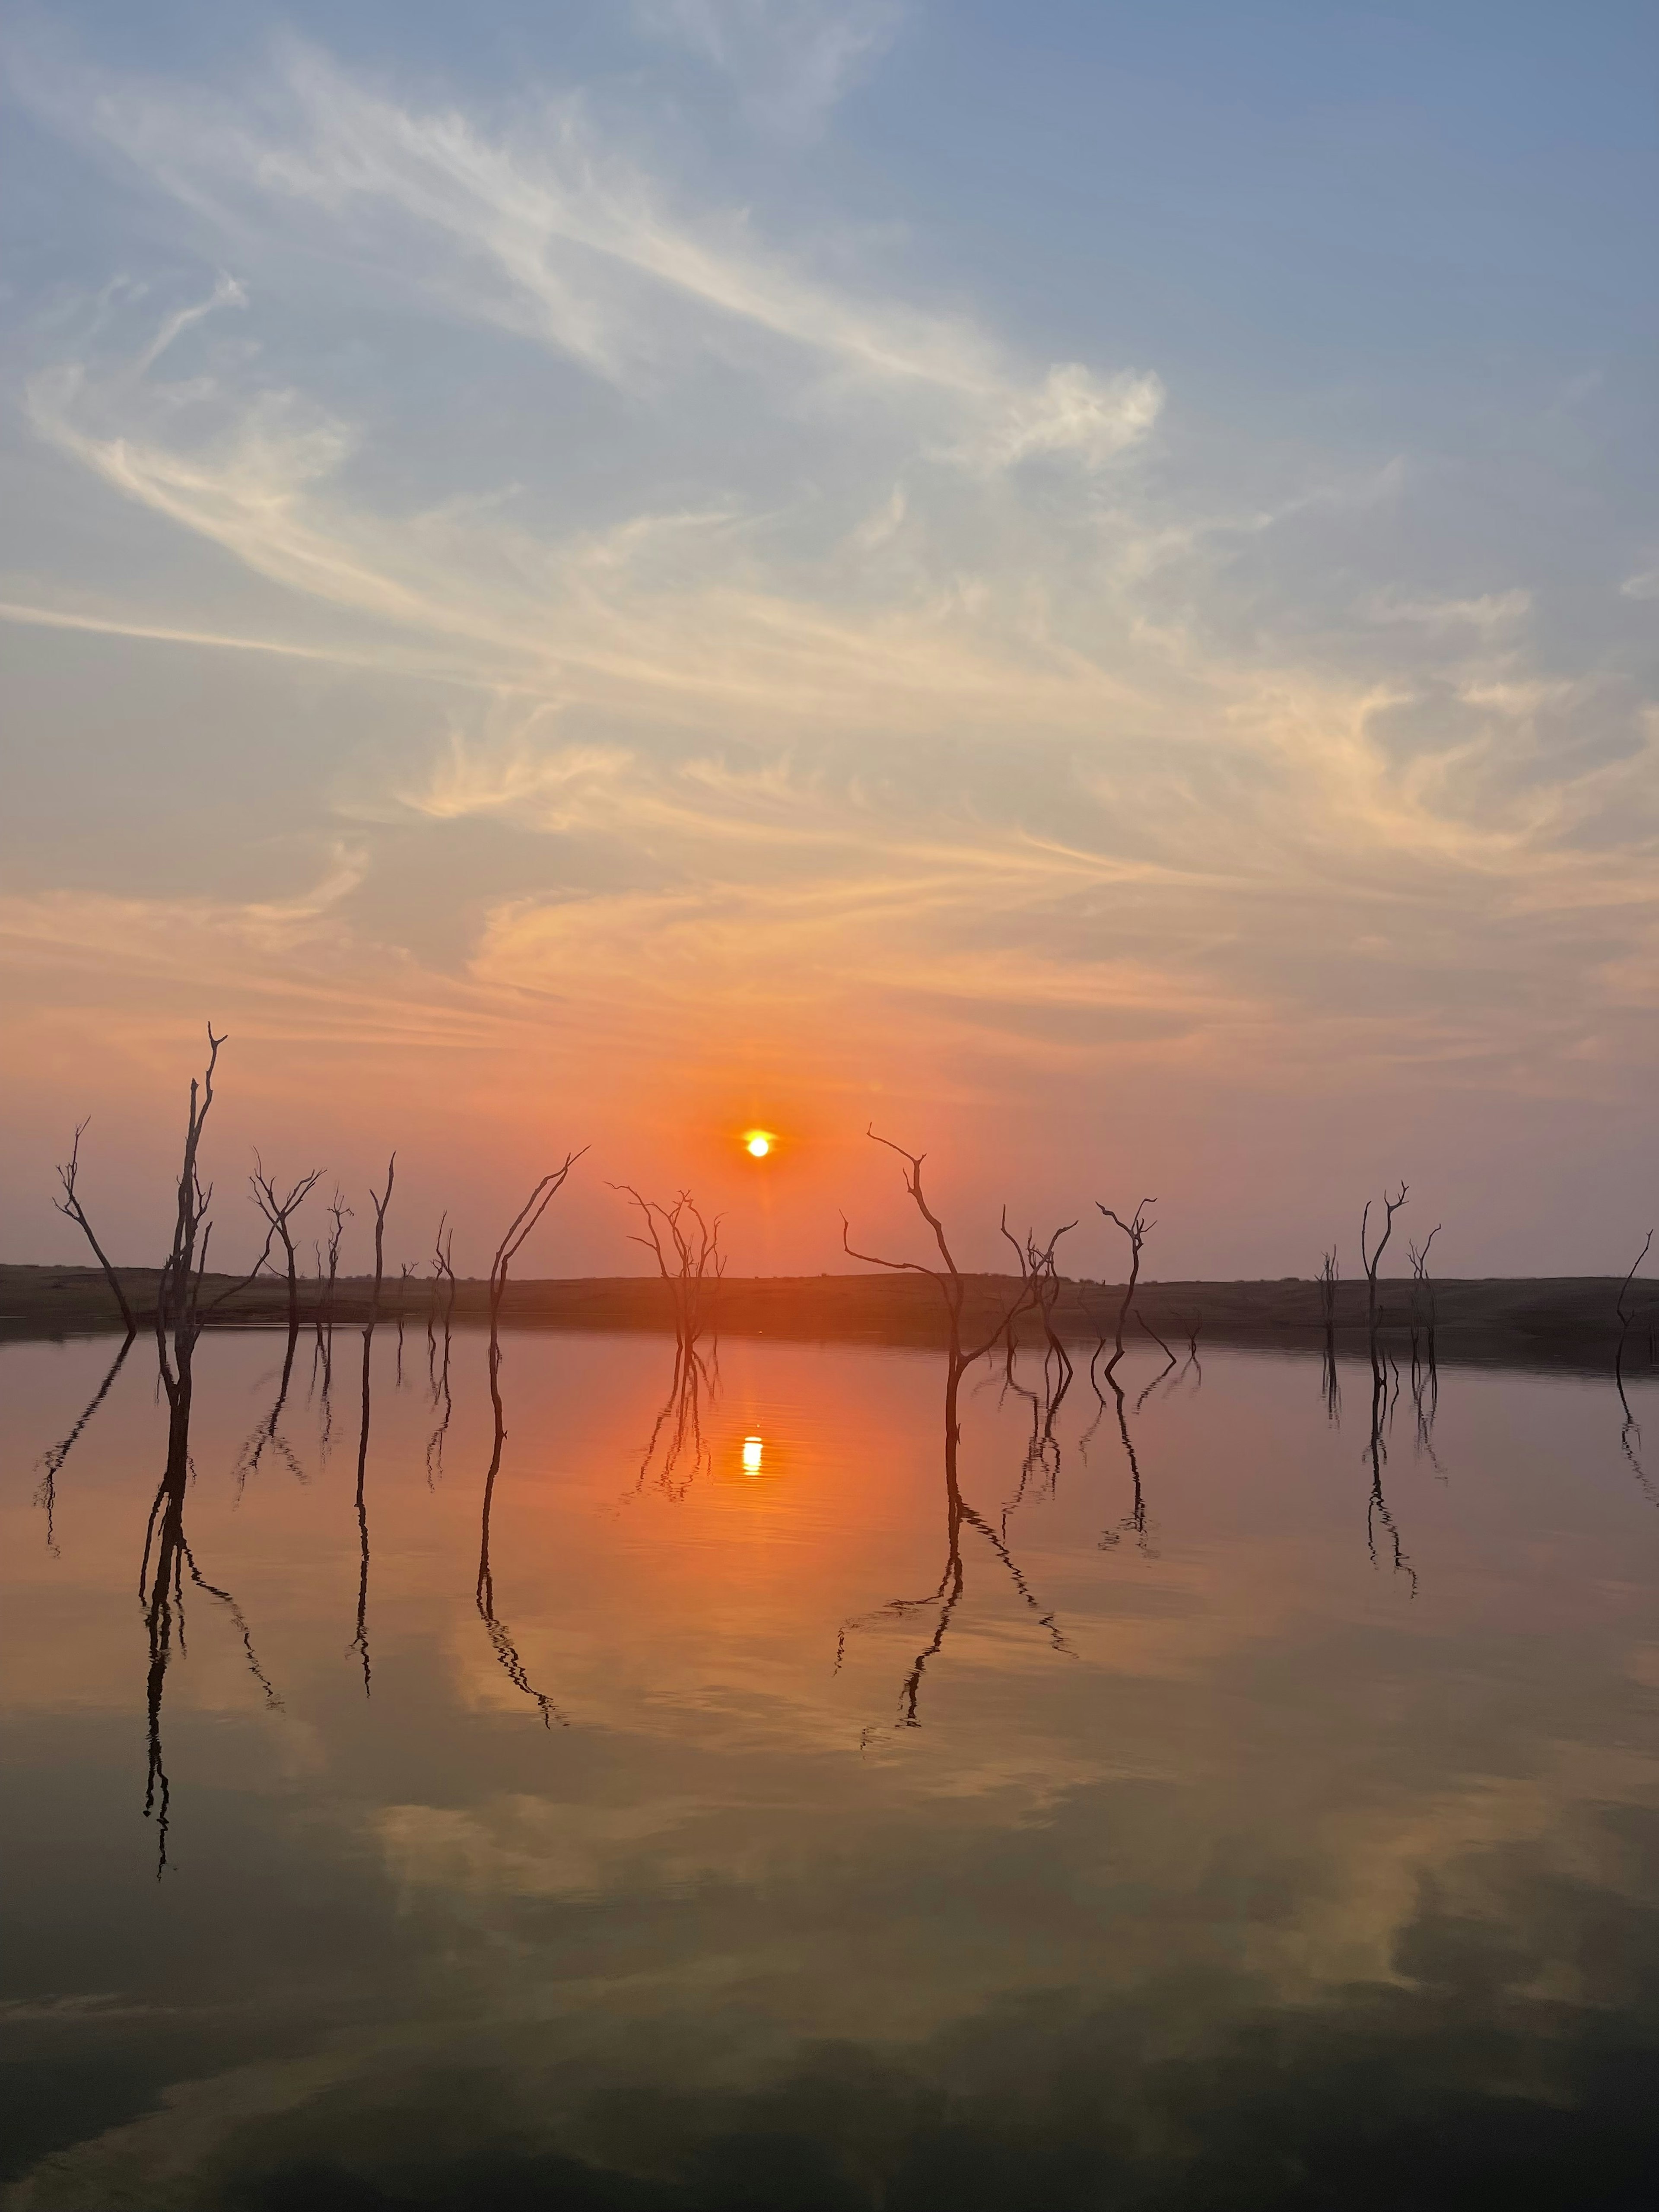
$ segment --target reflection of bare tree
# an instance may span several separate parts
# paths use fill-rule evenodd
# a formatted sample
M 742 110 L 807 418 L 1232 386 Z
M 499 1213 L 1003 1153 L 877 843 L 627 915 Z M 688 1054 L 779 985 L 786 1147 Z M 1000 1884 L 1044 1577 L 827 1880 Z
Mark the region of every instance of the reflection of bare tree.
M 1054 1425 L 1075 1374 L 1072 1361 L 1053 1324 L 1060 1285 L 1054 1254 L 1059 1239 L 1077 1225 L 1072 1222 L 1055 1231 L 1045 1247 L 1037 1247 L 1033 1231 L 1028 1230 L 1023 1245 L 1007 1228 L 1005 1212 L 1000 1232 L 1013 1250 L 1026 1291 L 1026 1303 L 1036 1316 L 1042 1332 L 1042 1352 L 1038 1389 L 1029 1389 L 1018 1382 L 1018 1332 L 1012 1318 L 1005 1329 L 1004 1388 L 1025 1400 L 1030 1408 L 1030 1429 L 1015 1494 L 1002 1507 L 1000 1524 L 1006 1536 L 1008 1517 L 1030 1495 L 1052 1496 L 1057 1489 L 1062 1458 Z
M 163 1755 L 162 1711 L 166 1678 L 176 1641 L 179 1656 L 185 1656 L 185 1580 L 225 1606 L 240 1638 L 249 1668 L 271 1710 L 280 1710 L 280 1700 L 258 1659 L 246 1620 L 231 1593 L 206 1581 L 198 1569 L 185 1531 L 185 1508 L 191 1474 L 190 1433 L 195 1341 L 189 1322 L 161 1355 L 161 1376 L 168 1402 L 168 1444 L 165 1469 L 147 1522 L 138 1588 L 148 1632 L 146 1816 L 157 1820 L 157 1878 L 167 1867 L 172 1791 Z
M 212 1187 L 203 1184 L 198 1166 L 200 1143 L 213 1098 L 213 1079 L 222 1039 L 210 1030 L 208 1068 L 200 1084 L 192 1079 L 173 1240 L 158 1287 L 155 1323 L 159 1371 L 169 1412 L 166 1467 L 149 1516 L 139 1582 L 148 1632 L 147 1719 L 148 1764 L 144 1813 L 158 1824 L 158 1877 L 167 1866 L 171 1791 L 163 1757 L 161 1721 L 165 1681 L 175 1641 L 183 1656 L 185 1579 L 227 1607 L 241 1638 L 251 1670 L 273 1707 L 278 1700 L 255 1655 L 247 1625 L 234 1597 L 201 1576 L 185 1534 L 185 1505 L 191 1474 L 190 1436 L 194 1353 L 202 1325 L 200 1294 L 210 1228 L 207 1217 Z
M 869 1130 L 866 1134 L 903 1160 L 906 1191 L 931 1233 L 943 1265 L 938 1267 L 863 1253 L 851 1246 L 849 1226 L 842 1216 L 844 1249 L 867 1264 L 930 1276 L 939 1289 L 946 1316 L 947 1334 L 943 1434 L 947 1555 L 937 1588 L 921 1598 L 894 1600 L 874 1613 L 854 1618 L 844 1625 L 838 1640 L 836 1668 L 842 1662 L 848 1633 L 875 1619 L 904 1617 L 919 1609 L 938 1607 L 933 1634 L 919 1652 L 901 1692 L 899 1725 L 916 1727 L 923 1678 L 929 1662 L 941 1648 L 963 1593 L 965 1577 L 962 1531 L 965 1527 L 981 1534 L 1007 1571 L 1023 1601 L 1038 1619 L 1056 1650 L 1068 1650 L 1052 1612 L 1042 1610 L 1000 1535 L 963 1496 L 958 1478 L 961 1382 L 967 1370 L 1010 1334 L 1018 1317 L 1036 1295 L 1036 1285 L 1051 1273 L 1059 1230 L 1045 1249 L 1029 1239 L 1016 1291 L 981 1342 L 965 1344 L 963 1328 L 967 1285 L 954 1259 L 943 1223 L 927 1200 L 921 1176 L 925 1156 L 913 1154 Z
M 500 1382 L 501 1352 L 496 1336 L 492 1330 L 488 1349 L 488 1372 L 494 1419 L 492 1454 L 485 1478 L 481 1519 L 480 1560 L 476 1590 L 476 1605 L 498 1661 L 509 1680 L 539 1709 L 544 1727 L 568 1725 L 568 1720 L 551 1699 L 531 1682 L 524 1662 L 507 1626 L 496 1613 L 491 1553 L 491 1520 L 496 1481 L 500 1472 L 506 1434 Z
M 1638 1314 L 1629 1302 L 1636 1273 L 1651 1247 L 1654 1232 L 1650 1229 L 1642 1247 L 1621 1285 L 1616 1308 L 1621 1328 L 1615 1352 L 1614 1380 L 1623 1416 L 1620 1435 L 1620 1448 L 1645 1495 L 1657 1505 L 1659 1502 L 1641 1460 L 1642 1431 L 1634 1416 L 1626 1389 L 1624 1370 L 1627 1337 Z
M 1194 1377 L 1192 1389 L 1194 1393 L 1202 1388 L 1203 1372 L 1199 1353 L 1199 1341 L 1201 1324 L 1200 1317 L 1192 1317 L 1187 1325 L 1188 1355 L 1181 1368 L 1183 1378 L 1190 1370 Z
M 320 1463 L 326 1468 L 331 1451 L 333 1418 L 331 1389 L 333 1328 L 319 1324 L 313 1349 L 311 1388 L 319 1401 L 319 1450 Z
M 131 1350 L 137 1332 L 129 1329 L 100 1386 L 65 1437 L 43 1454 L 39 1464 L 42 1472 L 33 1502 L 46 1514 L 46 1548 L 54 1557 L 58 1554 L 55 1536 L 55 1513 L 58 1477 L 80 1437 L 109 1392 Z
M 1002 1536 L 963 1496 L 959 1482 L 957 1389 L 960 1375 L 947 1364 L 944 1414 L 943 1460 L 945 1504 L 945 1559 L 937 1586 L 920 1597 L 898 1599 L 843 1623 L 837 1641 L 835 1671 L 839 1672 L 844 1662 L 848 1634 L 881 1620 L 902 1620 L 917 1612 L 933 1612 L 933 1632 L 916 1654 L 900 1689 L 897 1726 L 914 1728 L 920 1725 L 920 1700 L 927 1667 L 942 1649 L 967 1584 L 963 1530 L 969 1529 L 981 1536 L 1006 1571 L 1023 1604 L 1036 1618 L 1054 1650 L 1068 1654 L 1070 1650 L 1052 1609 L 1045 1609 L 1030 1586 Z
M 1342 1400 L 1339 1371 L 1334 1342 L 1328 1339 L 1322 1355 L 1322 1393 L 1328 1420 L 1333 1427 L 1340 1428 Z
M 1131 1506 L 1115 1530 L 1104 1530 L 1099 1540 L 1100 1549 L 1115 1549 L 1123 1534 L 1132 1535 L 1137 1549 L 1148 1557 L 1152 1556 L 1149 1538 L 1146 1502 L 1141 1466 L 1131 1429 L 1126 1396 L 1116 1373 L 1121 1354 L 1116 1352 L 1101 1372 L 1111 1395 L 1119 1437 L 1130 1479 Z M 1102 1411 L 1079 1443 L 1085 1452 L 1106 1409 L 1107 1399 L 1091 1364 L 1091 1378 Z
M 1429 1271 L 1429 1252 L 1442 1224 L 1437 1224 L 1420 1247 L 1413 1240 L 1407 1247 L 1411 1272 L 1409 1319 L 1411 1389 L 1415 1418 L 1415 1449 L 1431 1460 L 1437 1473 L 1444 1473 L 1433 1447 L 1432 1432 L 1437 1412 L 1438 1382 L 1437 1340 L 1437 1307 L 1435 1286 Z
M 499 1322 L 511 1264 L 584 1152 L 568 1153 L 561 1167 L 541 1178 L 501 1238 L 492 1262 L 489 1281 L 488 1375 L 494 1419 L 493 1449 L 484 1483 L 481 1512 L 480 1557 L 474 1601 L 500 1665 L 515 1687 L 537 1705 L 545 1726 L 566 1721 L 550 1698 L 532 1684 L 512 1635 L 496 1612 L 491 1551 L 492 1513 L 506 1435 L 503 1405 L 500 1385 L 501 1354 L 499 1340 Z
M 239 1497 L 250 1476 L 257 1471 L 267 1449 L 273 1449 L 300 1482 L 307 1480 L 303 1468 L 278 1426 L 290 1387 L 298 1339 L 298 1322 L 292 1321 L 287 1333 L 285 1352 L 276 1395 L 267 1419 L 258 1425 L 243 1446 L 234 1471 Z
M 1369 1341 L 1372 1382 L 1370 1425 L 1367 1452 L 1372 1478 L 1367 1504 L 1367 1547 L 1374 1566 L 1378 1560 L 1378 1529 L 1382 1530 L 1390 1548 L 1393 1571 L 1407 1576 L 1412 1597 L 1418 1594 L 1418 1575 L 1404 1550 L 1401 1534 L 1384 1496 L 1382 1472 L 1388 1461 L 1387 1437 L 1399 1388 L 1396 1370 L 1394 1393 L 1390 1395 L 1388 1366 L 1378 1349 L 1376 1331 L 1370 1331 Z
M 1136 1316 L 1140 1328 L 1159 1346 L 1165 1355 L 1165 1364 L 1145 1387 L 1136 1400 L 1135 1411 L 1139 1413 L 1149 1399 L 1175 1370 L 1177 1364 L 1176 1356 L 1168 1344 L 1142 1316 Z
M 360 1539 L 360 1573 L 355 1634 L 350 1649 L 359 1655 L 366 1697 L 371 1693 L 371 1663 L 368 1634 L 368 1609 L 370 1568 L 370 1539 L 367 1505 L 366 1479 L 371 1418 L 371 1372 L 373 1338 L 380 1311 L 383 1276 L 384 1224 L 395 1179 L 395 1152 L 389 1159 L 386 1190 L 377 1194 L 371 1187 L 370 1196 L 375 1216 L 374 1282 L 369 1316 L 362 1332 L 360 1431 L 355 1498 Z
M 360 1431 L 354 1502 L 360 1537 L 360 1571 L 354 1637 L 349 1649 L 359 1656 L 366 1698 L 371 1694 L 371 1662 L 368 1633 L 368 1611 L 370 1570 L 370 1536 L 367 1507 L 366 1479 L 371 1414 L 371 1362 L 374 1324 L 372 1320 L 363 1328 L 362 1346 Z
M 702 1420 L 702 1400 L 717 1387 L 717 1353 L 706 1357 L 699 1340 L 712 1315 L 726 1262 L 720 1249 L 720 1218 L 707 1220 L 687 1190 L 681 1190 L 669 1206 L 647 1198 L 631 1184 L 614 1184 L 639 1214 L 643 1230 L 630 1238 L 653 1255 L 661 1279 L 670 1286 L 675 1328 L 675 1355 L 670 1389 L 655 1421 L 641 1461 L 636 1492 L 653 1481 L 670 1498 L 678 1499 L 711 1461 Z
M 717 1386 L 718 1369 L 695 1342 L 677 1338 L 670 1389 L 654 1423 L 642 1459 L 635 1490 L 637 1494 L 652 1483 L 672 1500 L 678 1501 L 699 1475 L 708 1473 L 713 1455 L 704 1435 L 702 1415 L 704 1395 L 712 1399 Z

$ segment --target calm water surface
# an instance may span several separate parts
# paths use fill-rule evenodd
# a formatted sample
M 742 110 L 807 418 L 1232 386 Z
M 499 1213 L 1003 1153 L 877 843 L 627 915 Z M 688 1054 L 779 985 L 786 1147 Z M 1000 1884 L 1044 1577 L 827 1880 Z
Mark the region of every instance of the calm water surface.
M 1610 1382 L 1448 1370 L 1426 1434 L 1403 1389 L 1373 1479 L 1368 1371 L 1346 1368 L 1334 1421 L 1316 1359 L 1220 1351 L 1164 1377 L 1138 1353 L 1121 1421 L 1079 1378 L 1047 1439 L 998 1369 L 965 1389 L 957 1496 L 944 1472 L 939 1363 L 918 1353 L 726 1342 L 717 1389 L 676 1408 L 663 1340 L 516 1335 L 505 1344 L 499 1465 L 483 1340 L 459 1334 L 435 1407 L 423 1332 L 379 1329 L 366 1376 L 361 1334 L 337 1332 L 327 1401 L 305 1336 L 277 1418 L 283 1339 L 219 1335 L 198 1348 L 187 1481 L 150 1521 L 168 1440 L 151 1348 L 140 1340 L 52 1478 L 46 1462 L 104 1381 L 112 1342 L 3 1349 L 4 2203 L 79 2208 L 884 2208 L 1635 2205 L 1659 2203 L 1658 1496 Z M 1659 1389 L 1642 1383 L 1630 1406 L 1659 1448 Z

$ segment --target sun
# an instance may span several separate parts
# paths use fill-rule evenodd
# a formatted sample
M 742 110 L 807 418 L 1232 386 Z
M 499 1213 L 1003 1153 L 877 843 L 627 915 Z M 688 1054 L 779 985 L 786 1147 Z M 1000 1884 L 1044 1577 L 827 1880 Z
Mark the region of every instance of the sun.
M 769 1157 L 775 1139 L 774 1133 L 761 1129 L 750 1129 L 744 1133 L 742 1140 L 745 1152 L 752 1158 L 758 1160 Z

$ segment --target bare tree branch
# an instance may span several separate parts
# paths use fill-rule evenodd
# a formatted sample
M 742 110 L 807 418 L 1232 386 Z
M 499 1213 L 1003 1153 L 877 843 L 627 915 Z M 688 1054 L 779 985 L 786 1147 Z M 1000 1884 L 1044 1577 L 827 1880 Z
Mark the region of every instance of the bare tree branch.
M 94 1231 L 77 1191 L 79 1143 L 86 1127 L 89 1125 L 89 1117 L 76 1126 L 70 1159 L 56 1170 L 64 1194 L 52 1201 L 54 1207 L 80 1227 L 94 1255 L 118 1305 L 129 1338 L 136 1332 L 136 1321 L 119 1278 Z

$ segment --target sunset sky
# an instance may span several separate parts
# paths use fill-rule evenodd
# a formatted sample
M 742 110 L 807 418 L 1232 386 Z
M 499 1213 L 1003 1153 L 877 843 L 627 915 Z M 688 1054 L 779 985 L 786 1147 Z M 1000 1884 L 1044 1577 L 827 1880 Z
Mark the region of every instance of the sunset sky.
M 230 0 L 58 0 L 9 16 L 0 400 L 0 639 L 5 671 L 0 936 L 6 982 L 0 1257 L 84 1257 L 48 1203 L 52 1165 L 88 1112 L 86 1194 L 121 1260 L 156 1256 L 183 1096 L 209 1017 L 228 1033 L 210 1148 L 225 1260 L 256 1247 L 244 1183 L 255 1144 L 279 1175 L 321 1165 L 352 1194 L 397 1144 L 393 1260 L 422 1256 L 442 1206 L 473 1268 L 533 1178 L 574 1146 L 592 1147 L 521 1264 L 531 1273 L 630 1271 L 614 1178 L 723 1206 L 738 1272 L 841 1267 L 840 1207 L 866 1246 L 919 1255 L 877 1128 L 928 1153 L 968 1258 L 992 1263 L 1001 1204 L 1022 1228 L 1158 1194 L 1152 1275 L 1310 1273 L 1334 1236 L 1350 1268 L 1361 1200 L 1403 1175 L 1447 1272 L 1623 1272 L 1659 1205 L 1659 395 L 1652 234 L 1659 21 L 1645 1 L 1121 6 L 1060 0 L 395 0 L 251 8 Z M 1108 1273 L 1121 1259 L 1097 1216 L 1072 1240 L 1072 1268 Z

